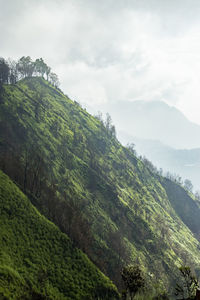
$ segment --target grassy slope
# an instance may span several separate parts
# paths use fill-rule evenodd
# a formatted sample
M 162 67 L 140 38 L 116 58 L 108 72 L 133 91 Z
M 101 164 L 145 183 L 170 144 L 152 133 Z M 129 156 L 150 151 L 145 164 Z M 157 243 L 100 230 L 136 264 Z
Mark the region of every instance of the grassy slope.
M 111 294 L 117 295 L 115 287 L 112 284 L 89 260 L 81 251 L 73 247 L 70 241 L 66 235 L 60 232 L 56 226 L 41 215 L 13 182 L 5 175 L 0 170 L 0 210 L 1 214 L 0 223 L 0 242 L 1 246 L 0 255 L 0 295 L 4 295 L 10 299 L 31 299 L 34 293 L 48 296 L 52 299 L 94 299 L 99 289 L 110 295 L 108 299 L 112 298 Z
M 114 279 L 119 256 L 116 248 L 110 242 L 110 233 L 120 232 L 131 254 L 130 261 L 137 261 L 142 264 L 145 270 L 154 274 L 156 280 L 160 279 L 166 286 L 176 277 L 177 267 L 186 256 L 189 263 L 196 265 L 200 263 L 200 255 L 197 248 L 198 244 L 191 232 L 181 220 L 176 213 L 170 202 L 164 186 L 159 181 L 132 153 L 120 145 L 117 140 L 110 135 L 98 120 L 91 116 L 59 91 L 49 86 L 47 82 L 41 79 L 35 78 L 21 81 L 15 86 L 5 86 L 5 90 L 0 99 L 1 106 L 0 113 L 1 126 L 0 139 L 3 154 L 5 144 L 7 144 L 6 155 L 13 155 L 19 152 L 21 156 L 17 158 L 22 176 L 17 172 L 11 172 L 14 179 L 22 185 L 23 181 L 23 173 L 25 157 L 27 152 L 32 156 L 31 148 L 43 157 L 45 168 L 48 172 L 47 183 L 55 186 L 57 202 L 71 200 L 82 203 L 82 209 L 90 222 L 94 239 L 90 253 L 93 260 L 100 265 L 104 272 Z M 3 159 L 2 167 L 9 174 L 10 167 Z M 62 218 L 65 212 L 55 211 L 58 218 Z M 45 212 L 55 220 L 56 216 L 52 216 L 51 212 Z M 121 257 L 121 263 L 125 263 Z

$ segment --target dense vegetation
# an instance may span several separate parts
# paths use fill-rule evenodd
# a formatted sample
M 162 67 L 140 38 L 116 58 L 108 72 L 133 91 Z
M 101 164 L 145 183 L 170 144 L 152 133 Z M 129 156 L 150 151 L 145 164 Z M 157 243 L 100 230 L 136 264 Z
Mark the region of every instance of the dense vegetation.
M 179 275 L 178 267 L 184 262 L 189 263 L 197 272 L 200 260 L 199 243 L 192 233 L 193 227 L 188 217 L 188 222 L 183 218 L 174 201 L 185 204 L 181 197 L 187 197 L 192 214 L 194 201 L 184 189 L 177 183 L 173 183 L 175 192 L 161 175 L 156 174 L 129 149 L 122 146 L 115 137 L 115 131 L 110 118 L 104 122 L 90 115 L 77 103 L 72 101 L 59 90 L 54 87 L 42 78 L 35 77 L 24 79 L 12 85 L 3 85 L 0 96 L 0 168 L 10 176 L 29 197 L 34 205 L 63 231 L 68 234 L 74 246 L 81 248 L 99 268 L 115 282 L 121 290 L 121 270 L 123 266 L 133 262 L 139 264 L 146 275 L 146 280 L 152 283 L 156 282 L 167 289 L 172 286 Z M 177 192 L 180 188 L 181 193 Z
M 118 294 L 114 286 L 89 260 L 80 250 L 74 248 L 65 234 L 61 233 L 58 228 L 39 213 L 32 205 L 29 200 L 13 183 L 9 178 L 0 171 L 0 210 L 1 214 L 0 223 L 0 242 L 1 246 L 0 253 L 0 299 L 88 299 L 118 299 Z
M 187 192 L 187 190 L 185 190 L 174 182 L 166 178 L 162 179 L 162 183 L 166 190 L 169 199 L 172 206 L 176 212 L 177 214 L 181 219 L 188 227 L 194 234 L 199 241 L 200 235 L 200 220 L 199 216 L 200 214 L 200 210 L 199 201 L 191 201 L 191 196 Z

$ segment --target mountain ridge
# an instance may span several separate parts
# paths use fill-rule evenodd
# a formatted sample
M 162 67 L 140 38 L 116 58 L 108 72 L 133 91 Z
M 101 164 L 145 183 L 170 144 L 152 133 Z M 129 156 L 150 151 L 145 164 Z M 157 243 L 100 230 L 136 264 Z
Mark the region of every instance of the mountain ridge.
M 143 162 L 138 159 L 131 150 L 122 146 L 115 137 L 113 126 L 108 119 L 106 124 L 91 115 L 57 89 L 51 86 L 43 78 L 27 78 L 14 85 L 4 85 L 1 93 L 0 110 L 0 166 L 21 188 L 25 193 L 30 194 L 30 198 L 37 208 L 59 227 L 62 231 L 68 234 L 73 243 L 84 251 L 101 270 L 105 274 L 111 278 L 121 290 L 120 273 L 122 266 L 131 263 L 139 263 L 146 274 L 150 273 L 154 274 L 150 281 L 157 283 L 158 279 L 165 288 L 171 288 L 178 277 L 178 268 L 187 255 L 187 262 L 196 269 L 200 261 L 200 256 L 198 248 L 199 243 L 195 236 L 196 232 L 189 229 L 171 204 L 167 192 L 170 186 L 163 182 L 163 178 L 154 172 Z M 182 197 L 188 197 L 189 205 L 192 213 L 192 204 L 194 200 L 183 190 Z M 171 191 L 170 195 L 174 199 L 175 193 Z

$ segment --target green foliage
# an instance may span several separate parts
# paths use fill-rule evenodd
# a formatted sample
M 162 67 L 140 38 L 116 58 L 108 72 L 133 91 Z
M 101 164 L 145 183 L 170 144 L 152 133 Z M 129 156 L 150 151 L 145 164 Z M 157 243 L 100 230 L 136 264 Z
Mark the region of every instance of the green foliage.
M 37 76 L 41 76 L 43 79 L 46 74 L 46 78 L 53 86 L 58 87 L 59 85 L 59 81 L 58 76 L 54 73 L 51 72 L 51 68 L 46 64 L 42 58 L 32 61 L 31 56 L 26 56 L 28 57 L 22 56 L 17 62 L 8 58 L 7 62 L 4 58 L 0 58 L 0 87 L 4 84 L 16 84 L 16 82 L 20 79 L 28 77 Z
M 130 265 L 123 268 L 121 273 L 122 279 L 123 280 L 126 292 L 126 294 L 129 293 L 130 295 L 131 300 L 132 300 L 137 292 L 143 287 L 144 287 L 145 282 L 144 277 L 139 266 L 135 265 Z
M 145 278 L 145 286 L 136 293 L 134 297 L 134 300 L 167 300 L 175 298 L 173 297 L 171 298 L 168 294 L 158 282 L 154 284 L 152 284 L 152 281 L 148 282 L 147 279 L 146 275 Z M 123 293 L 124 295 L 124 299 L 129 300 L 130 300 L 130 298 L 124 290 L 122 294 L 122 300 L 123 298 Z
M 0 87 L 1 87 L 3 83 L 7 83 L 8 81 L 9 71 L 9 67 L 5 60 L 2 58 L 0 58 Z
M 186 266 L 181 266 L 179 269 L 181 274 L 180 283 L 177 283 L 175 289 L 175 294 L 178 298 L 176 299 L 194 299 L 195 295 L 196 295 L 196 291 L 198 287 L 198 281 L 196 277 L 192 273 L 190 267 Z
M 50 222 L 37 211 L 19 189 L 0 170 L 0 210 L 1 214 L 0 223 L 0 242 L 1 246 L 0 255 L 0 298 L 7 299 L 97 299 L 118 299 L 118 294 L 116 288 L 89 260 L 81 251 L 73 247 L 68 237 L 59 230 L 54 224 Z
M 153 172 L 151 167 L 147 162 L 147 166 L 134 155 L 133 149 L 128 149 L 124 147 L 117 141 L 111 120 L 108 115 L 105 123 L 90 115 L 77 103 L 72 101 L 59 90 L 55 88 L 42 78 L 26 78 L 13 85 L 4 85 L 0 95 L 0 168 L 10 176 L 29 197 L 34 205 L 51 220 L 59 226 L 61 230 L 69 235 L 74 245 L 82 249 L 103 272 L 107 275 L 121 288 L 120 272 L 123 265 L 127 265 L 136 261 L 141 265 L 144 272 L 152 274 L 151 281 L 156 282 L 160 280 L 162 285 L 168 288 L 173 285 L 178 273 L 178 265 L 187 258 L 189 264 L 195 266 L 200 263 L 200 254 L 198 248 L 198 242 L 187 227 L 192 228 L 192 217 L 185 220 L 179 212 L 182 195 L 187 192 L 173 182 L 173 190 L 169 182 Z M 193 201 L 187 194 L 188 206 L 194 214 Z M 178 205 L 174 205 L 175 200 Z
M 146 293 L 142 294 L 138 294 L 133 298 L 136 300 L 169 300 L 169 298 L 167 294 L 165 293 L 156 295 L 149 293 Z
M 166 189 L 168 197 L 172 206 L 175 210 L 178 215 L 181 219 L 190 229 L 197 237 L 199 237 L 200 231 L 200 220 L 199 216 L 200 212 L 200 209 L 197 202 L 192 199 L 185 190 L 178 185 L 167 179 L 163 179 L 163 184 Z

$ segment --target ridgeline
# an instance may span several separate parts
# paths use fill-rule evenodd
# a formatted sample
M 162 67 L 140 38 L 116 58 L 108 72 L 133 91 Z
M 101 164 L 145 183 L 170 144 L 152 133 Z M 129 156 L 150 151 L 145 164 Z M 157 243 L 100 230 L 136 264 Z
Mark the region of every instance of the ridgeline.
M 199 207 L 191 196 L 180 186 L 154 173 L 127 148 L 123 147 L 116 138 L 115 131 L 110 119 L 105 123 L 87 113 L 78 103 L 71 100 L 58 89 L 42 78 L 37 77 L 23 79 L 14 84 L 3 84 L 0 95 L 0 167 L 18 186 L 28 197 L 33 204 L 27 204 L 37 216 L 38 223 L 43 222 L 58 233 L 59 247 L 58 264 L 49 260 L 49 267 L 52 271 L 52 278 L 55 267 L 59 273 L 67 267 L 62 256 L 65 247 L 72 247 L 76 249 L 65 256 L 70 265 L 73 265 L 73 258 L 77 253 L 82 261 L 86 261 L 93 270 L 94 282 L 94 291 L 99 279 L 99 289 L 106 295 L 104 286 L 108 285 L 109 293 L 113 293 L 114 297 L 118 297 L 114 287 L 89 261 L 77 248 L 81 249 L 98 268 L 115 283 L 120 290 L 122 289 L 121 274 L 122 267 L 129 264 L 139 264 L 146 276 L 146 280 L 152 285 L 159 282 L 163 289 L 171 289 L 179 276 L 179 266 L 186 263 L 193 267 L 198 274 L 199 269 L 200 257 L 198 237 L 198 221 L 194 222 L 193 217 L 199 216 Z M 70 277 L 60 276 L 58 281 L 52 281 L 52 293 L 54 293 L 54 287 L 68 299 L 84 299 L 78 296 L 68 296 L 68 290 L 63 287 L 64 283 L 69 286 L 85 285 L 84 294 L 88 287 L 84 282 L 88 278 L 85 274 L 77 272 L 78 279 Z M 40 261 L 36 259 L 31 255 L 27 258 L 28 263 L 24 262 L 23 251 L 16 247 L 18 253 L 16 265 L 20 270 L 28 268 L 36 274 L 39 270 Z M 47 229 L 40 232 L 43 247 L 47 244 L 50 250 L 54 243 Z M 10 249 L 15 241 L 16 235 L 12 236 L 4 242 L 5 246 Z M 3 201 L 9 206 L 10 196 L 8 188 L 4 193 Z M 20 220 L 21 226 L 32 219 L 26 213 Z M 26 287 L 23 277 L 17 269 L 18 274 L 14 278 L 22 282 L 22 287 Z M 37 278 L 32 280 L 35 291 L 43 293 L 37 284 Z M 26 243 L 27 236 L 24 232 L 23 238 L 23 248 L 28 247 Z M 188 213 L 186 218 L 182 212 L 186 204 Z M 18 198 L 19 205 L 26 200 L 23 196 Z M 59 229 L 45 219 L 42 215 L 56 224 Z M 14 223 L 9 225 L 8 232 L 12 231 Z M 41 216 L 32 205 L 40 211 Z M 46 270 L 45 257 L 43 261 Z M 9 220 L 9 213 L 5 216 Z M 15 232 L 19 230 L 16 225 Z

